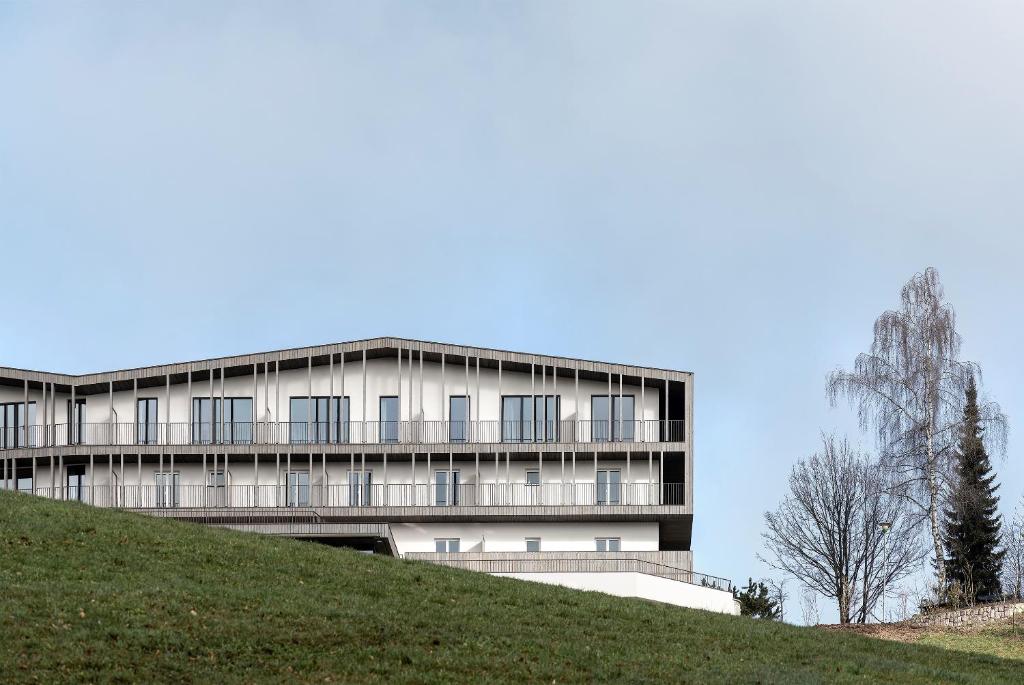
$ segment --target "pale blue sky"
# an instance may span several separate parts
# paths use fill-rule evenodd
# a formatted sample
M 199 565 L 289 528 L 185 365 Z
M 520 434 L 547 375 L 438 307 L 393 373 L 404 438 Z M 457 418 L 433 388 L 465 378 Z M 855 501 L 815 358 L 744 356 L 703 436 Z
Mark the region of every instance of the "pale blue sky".
M 1024 11 L 1017 2 L 484 3 L 10 3 L 0 3 L 0 228 L 5 290 L 0 365 L 83 372 L 384 335 L 402 336 L 692 370 L 696 373 L 695 556 L 697 569 L 740 579 L 764 573 L 756 558 L 763 511 L 776 505 L 792 460 L 816 447 L 820 429 L 854 428 L 848 409 L 829 410 L 823 390 L 826 373 L 868 347 L 874 317 L 896 304 L 901 283 L 929 264 L 939 269 L 959 316 L 966 356 L 984 365 L 988 392 L 1014 420 L 1024 415 L 1021 383 L 1024 114 Z M 1024 492 L 1020 442 L 1012 431 L 1009 456 L 999 467 L 1006 508 Z

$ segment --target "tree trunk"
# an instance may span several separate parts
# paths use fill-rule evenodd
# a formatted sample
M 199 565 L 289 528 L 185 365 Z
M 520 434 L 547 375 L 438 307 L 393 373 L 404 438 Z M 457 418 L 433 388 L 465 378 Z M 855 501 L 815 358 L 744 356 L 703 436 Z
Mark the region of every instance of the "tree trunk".
M 928 515 L 936 562 L 936 568 L 937 592 L 941 594 L 945 592 L 946 584 L 946 574 L 944 562 L 944 552 L 942 538 L 942 533 L 939 521 L 939 489 L 936 458 L 934 447 L 933 431 L 931 425 L 931 418 L 929 415 L 929 425 L 927 429 L 927 477 L 929 494 L 928 507 Z

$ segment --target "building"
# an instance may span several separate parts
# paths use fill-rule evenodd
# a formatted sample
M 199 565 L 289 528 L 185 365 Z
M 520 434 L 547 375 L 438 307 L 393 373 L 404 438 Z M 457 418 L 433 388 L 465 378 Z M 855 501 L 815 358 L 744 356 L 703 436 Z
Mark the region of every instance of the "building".
M 726 580 L 693 572 L 693 374 L 684 372 L 392 338 L 377 339 L 77 376 L 0 367 L 0 437 L 4 487 L 44 496 L 262 533 L 311 539 L 483 571 L 735 613 Z

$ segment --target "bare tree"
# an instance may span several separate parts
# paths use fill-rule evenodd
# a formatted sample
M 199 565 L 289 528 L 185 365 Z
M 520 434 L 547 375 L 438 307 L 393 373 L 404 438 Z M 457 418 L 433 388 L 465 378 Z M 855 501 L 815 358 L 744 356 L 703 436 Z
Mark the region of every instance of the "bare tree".
M 852 448 L 846 440 L 839 441 L 833 436 L 823 436 L 823 450 L 797 462 L 791 471 L 788 492 L 776 511 L 764 513 L 767 530 L 762 536 L 772 559 L 761 558 L 767 564 L 794 577 L 806 587 L 824 596 L 836 600 L 841 623 L 866 622 L 886 586 L 893 586 L 908 574 L 926 556 L 919 539 L 917 522 L 904 499 L 893 493 L 894 486 L 876 462 Z M 881 523 L 889 524 L 885 533 Z
M 963 414 L 963 406 L 968 379 L 981 374 L 977 365 L 959 360 L 961 342 L 953 308 L 946 302 L 937 270 L 929 268 L 906 283 L 901 292 L 901 308 L 897 311 L 886 311 L 875 321 L 873 342 L 869 353 L 858 355 L 852 371 L 837 370 L 828 377 L 827 392 L 833 407 L 843 395 L 856 407 L 862 428 L 875 429 L 884 464 L 895 474 L 899 490 L 914 503 L 920 517 L 928 521 L 935 560 L 936 581 L 940 591 L 946 587 L 944 552 L 939 512 L 948 485 L 954 446 Z M 1006 440 L 1006 421 L 997 404 L 984 402 L 980 407 L 990 453 L 1002 455 Z
M 801 597 L 800 602 L 803 624 L 809 626 L 813 626 L 820 623 L 820 614 L 817 603 L 817 594 L 812 590 L 804 588 Z
M 785 602 L 790 597 L 785 587 L 787 580 L 785 577 L 778 581 L 771 577 L 761 580 L 768 588 L 770 597 L 776 602 L 779 610 L 779 621 L 785 621 Z
M 1024 499 L 1023 497 L 1016 507 L 1012 521 L 1004 528 L 1002 544 L 1006 554 L 1003 559 L 1003 586 L 1006 593 L 1012 594 L 1015 599 L 1024 599 Z

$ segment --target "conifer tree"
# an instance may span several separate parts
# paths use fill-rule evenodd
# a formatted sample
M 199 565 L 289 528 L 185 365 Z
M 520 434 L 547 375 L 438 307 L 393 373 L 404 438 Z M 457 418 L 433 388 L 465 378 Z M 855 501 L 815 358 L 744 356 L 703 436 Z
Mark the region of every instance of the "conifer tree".
M 998 514 L 998 489 L 990 460 L 982 440 L 983 431 L 977 400 L 977 386 L 972 377 L 967 385 L 962 428 L 956 455 L 956 472 L 950 495 L 949 505 L 944 512 L 945 526 L 946 572 L 950 588 L 958 583 L 960 591 L 972 600 L 999 595 L 1003 552 L 1000 548 L 1000 518 Z

